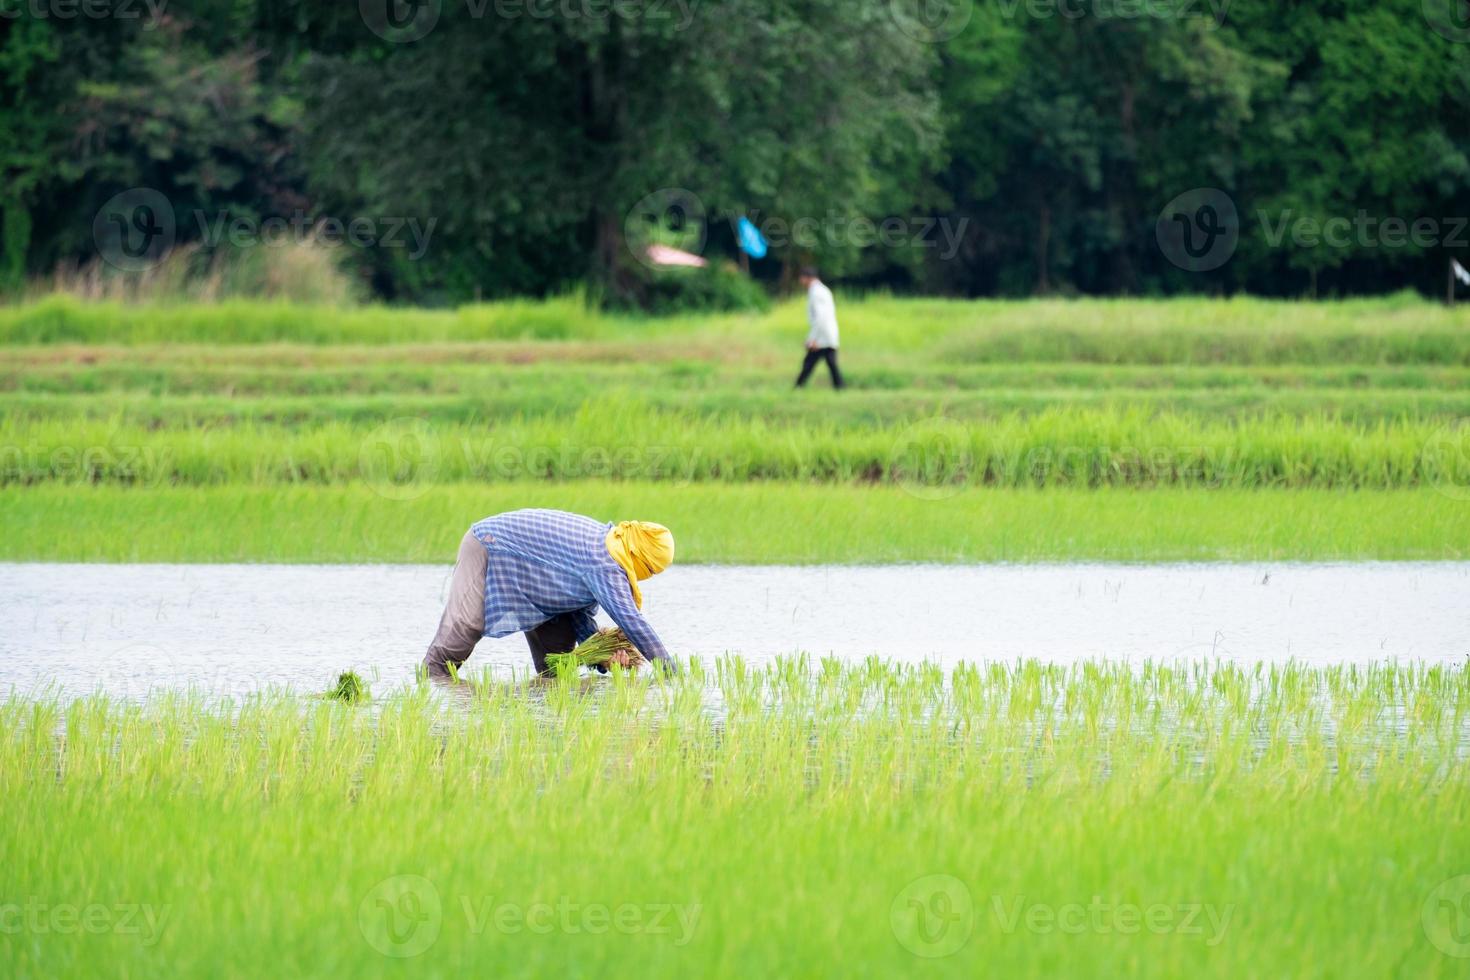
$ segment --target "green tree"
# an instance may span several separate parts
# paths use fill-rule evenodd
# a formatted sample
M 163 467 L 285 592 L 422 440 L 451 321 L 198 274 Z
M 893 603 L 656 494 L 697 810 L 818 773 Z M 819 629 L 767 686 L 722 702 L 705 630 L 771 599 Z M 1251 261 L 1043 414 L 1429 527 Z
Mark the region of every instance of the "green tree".
M 543 289 L 586 277 L 614 296 L 636 291 L 642 275 L 624 240 L 625 220 L 637 203 L 662 188 L 688 188 L 714 218 L 751 208 L 791 217 L 907 209 L 913 198 L 903 190 L 937 148 L 937 107 L 927 85 L 929 51 L 898 31 L 882 2 L 731 0 L 700 5 L 683 21 L 672 7 L 650 7 L 646 17 L 476 19 L 468 8 L 447 9 L 431 34 L 410 44 L 373 46 L 317 61 L 310 76 L 312 121 L 307 142 L 313 184 L 342 205 L 436 218 L 449 258 L 436 258 L 418 274 L 420 287 L 462 296 L 481 283 L 494 293 Z
M 59 116 L 51 108 L 55 90 L 47 81 L 59 57 L 60 43 L 48 22 L 25 16 L 23 0 L 0 0 L 0 12 L 7 27 L 0 39 L 0 163 L 3 167 L 3 193 L 0 197 L 0 289 L 16 289 L 24 280 L 31 248 L 32 210 L 48 179 L 61 128 Z

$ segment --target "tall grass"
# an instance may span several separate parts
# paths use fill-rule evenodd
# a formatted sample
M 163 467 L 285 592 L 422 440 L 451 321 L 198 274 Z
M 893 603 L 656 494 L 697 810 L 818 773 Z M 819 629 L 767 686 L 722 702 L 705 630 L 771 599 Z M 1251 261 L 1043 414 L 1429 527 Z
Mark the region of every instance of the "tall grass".
M 1242 976 L 1267 963 L 1284 974 L 1458 976 L 1455 889 L 1470 859 L 1463 823 L 1470 815 L 1470 671 L 1462 666 L 1270 667 L 1223 664 L 964 664 L 947 675 L 934 667 L 787 658 L 761 670 L 728 658 L 655 685 L 617 675 L 599 684 L 480 685 L 445 700 L 421 689 L 363 709 L 275 693 L 213 704 L 183 693 L 131 705 L 97 697 L 69 703 L 13 696 L 0 705 L 0 854 L 20 929 L 0 933 L 6 963 L 19 975 L 373 975 L 388 972 L 679 976 L 824 975 L 847 963 L 879 975 Z M 104 913 L 94 933 L 53 915 L 58 906 L 147 907 L 128 933 Z
M 0 391 L 34 394 L 92 394 L 213 395 L 237 397 L 424 395 L 444 396 L 487 395 L 505 388 L 524 398 L 541 391 L 571 405 L 582 401 L 586 390 L 621 387 L 641 389 L 644 397 L 665 389 L 683 397 L 779 387 L 785 401 L 799 403 L 789 392 L 791 363 L 743 349 L 748 362 L 725 363 L 664 340 L 646 349 L 600 343 L 513 342 L 476 345 L 360 346 L 263 345 L 256 347 L 173 345 L 132 348 L 88 345 L 26 346 L 0 349 Z M 859 355 L 845 398 L 884 393 L 932 394 L 1032 392 L 1111 392 L 1130 396 L 1151 392 L 1360 392 L 1364 394 L 1449 393 L 1470 391 L 1470 369 L 1427 366 L 1333 365 L 1276 366 L 1188 365 L 1153 366 L 1072 364 L 958 365 Z
M 326 422 L 301 430 L 254 423 L 173 427 L 154 430 L 121 421 L 0 419 L 0 484 L 111 483 L 141 486 L 300 483 L 337 484 L 361 480 L 400 493 L 433 483 L 595 478 L 689 482 L 771 480 L 898 484 L 940 494 L 965 486 L 1039 487 L 1160 486 L 1266 488 L 1395 488 L 1425 486 L 1470 487 L 1470 456 L 1458 451 L 1464 431 L 1433 419 L 1348 423 L 1329 418 L 1249 418 L 1228 422 L 1130 410 L 1045 410 L 1035 414 L 1009 414 L 976 424 L 936 417 L 909 424 L 843 427 L 823 422 L 790 427 L 758 419 L 708 419 L 684 412 L 660 412 L 634 403 L 592 400 L 571 417 L 508 418 L 468 425 L 403 418 L 375 425 Z
M 1287 426 L 1302 418 L 1329 418 L 1356 425 L 1396 420 L 1470 417 L 1470 391 L 1409 389 L 1288 389 L 1255 388 L 1132 390 L 1113 389 L 989 390 L 957 392 L 914 390 L 850 390 L 830 399 L 825 392 L 793 398 L 784 378 L 749 379 L 746 384 L 645 386 L 625 381 L 603 382 L 592 373 L 572 387 L 554 382 L 537 384 L 535 377 L 495 379 L 462 394 L 327 394 L 253 397 L 132 393 L 0 394 L 0 415 L 13 419 L 102 420 L 150 429 L 230 426 L 247 423 L 300 429 L 330 423 L 375 424 L 412 415 L 436 424 L 473 424 L 516 416 L 569 418 L 582 411 L 587 392 L 580 385 L 594 386 L 598 401 L 620 398 L 660 414 L 733 421 L 755 417 L 784 426 L 807 425 L 847 428 L 897 425 L 937 417 L 981 423 L 1010 415 L 1033 415 L 1060 408 L 1118 411 L 1122 409 L 1221 420 L 1274 417 Z
M 29 291 L 34 301 L 44 304 L 54 295 L 84 302 L 152 306 L 187 303 L 201 308 L 228 299 L 299 303 L 314 306 L 347 306 L 357 303 L 367 291 L 344 264 L 343 250 L 306 241 L 253 248 L 223 248 L 207 251 L 195 243 L 169 251 L 157 264 L 140 271 L 118 271 L 99 258 L 81 267 L 59 266 L 50 278 L 33 284 Z
M 0 309 L 0 343 L 100 342 L 133 344 L 198 342 L 203 343 L 249 344 L 286 341 L 309 343 L 389 343 L 532 338 L 591 339 L 598 335 L 600 318 L 578 298 L 547 301 L 511 301 L 437 311 L 372 306 L 359 308 L 277 301 L 230 299 L 207 305 L 179 304 L 132 305 L 112 302 L 84 302 L 63 296 Z
M 655 355 L 631 359 L 628 344 L 531 342 L 474 346 L 363 347 L 359 346 L 162 347 L 32 346 L 0 351 L 0 415 L 11 417 L 111 418 L 152 428 L 252 420 L 290 426 L 377 421 L 413 414 L 437 422 L 473 422 L 513 415 L 573 415 L 588 398 L 624 400 L 663 412 L 684 412 L 708 418 L 759 418 L 786 423 L 824 422 L 841 426 L 903 423 L 938 415 L 972 420 L 1065 407 L 1088 408 L 1126 407 L 1210 417 L 1323 415 L 1360 423 L 1384 419 L 1470 416 L 1470 369 L 1441 367 L 1329 366 L 948 365 L 861 354 L 850 367 L 851 385 L 837 398 L 824 388 L 793 395 L 791 364 L 745 348 L 737 361 L 661 341 Z
M 1470 365 L 1470 313 L 1403 297 L 1315 304 L 1258 300 L 1109 300 L 984 302 L 877 299 L 840 303 L 844 343 L 852 350 L 930 357 L 945 363 L 1052 362 L 1065 361 L 1128 364 L 1393 364 Z M 440 311 L 367 307 L 353 309 L 243 301 L 196 305 L 96 303 L 57 297 L 0 309 L 0 343 L 175 343 L 254 344 L 270 342 L 388 344 L 519 339 L 616 339 L 638 345 L 659 337 L 676 337 L 687 343 L 792 350 L 804 335 L 803 306 L 789 301 L 764 314 L 689 315 L 656 319 L 601 315 L 579 298 L 485 304 Z
M 0 490 L 6 509 L 0 551 L 13 558 L 439 560 L 442 538 L 486 513 L 536 502 L 596 513 L 656 507 L 682 521 L 702 560 L 799 561 L 1259 558 L 1458 558 L 1470 548 L 1462 501 L 1470 495 L 1470 314 L 1404 297 L 1320 304 L 1236 300 L 972 302 L 875 298 L 840 302 L 850 391 L 789 391 L 805 323 L 801 304 L 786 302 L 767 314 L 636 318 L 590 312 L 579 297 L 489 304 L 439 311 L 228 301 L 213 303 L 98 303 L 60 297 L 0 309 L 0 447 Z M 74 533 L 106 515 L 108 535 Z M 742 515 L 780 533 L 753 536 Z M 1123 490 L 1163 495 L 1133 502 Z

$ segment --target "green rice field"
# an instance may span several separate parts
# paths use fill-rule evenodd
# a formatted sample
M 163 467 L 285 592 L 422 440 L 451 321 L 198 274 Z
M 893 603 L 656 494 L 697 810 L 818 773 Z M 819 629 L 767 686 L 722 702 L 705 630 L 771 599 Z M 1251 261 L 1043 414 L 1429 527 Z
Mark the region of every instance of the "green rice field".
M 680 526 L 683 561 L 819 561 L 1252 558 L 1458 558 L 1470 548 L 1470 316 L 1409 297 L 1317 304 L 1249 300 L 965 302 L 873 298 L 843 304 L 847 390 L 790 391 L 803 331 L 801 307 L 787 303 L 766 314 L 644 319 L 593 313 L 576 299 L 488 304 L 449 311 L 314 308 L 262 303 L 136 307 L 53 298 L 0 311 L 0 493 L 9 519 L 0 554 L 9 559 L 434 560 L 474 518 L 527 501 L 589 509 L 653 508 Z M 77 510 L 109 523 L 80 541 L 60 530 Z M 752 520 L 774 533 L 752 536 L 741 527 Z
M 402 677 L 368 676 L 368 698 L 353 705 L 278 686 L 231 698 L 182 685 L 135 700 L 41 689 L 0 691 L 0 959 L 14 976 L 827 976 L 836 968 L 874 976 L 1465 976 L 1470 931 L 1470 662 L 990 661 L 825 660 L 731 644 L 732 656 L 686 661 L 683 672 L 513 681 L 489 671 L 449 685 L 410 679 L 421 650 L 404 651 Z M 680 564 L 1449 560 L 1470 558 L 1470 313 L 1406 297 L 1314 304 L 1249 300 L 965 302 L 839 298 L 847 390 L 791 390 L 806 325 L 799 303 L 760 314 L 640 320 L 591 312 L 576 298 L 430 311 L 265 304 L 123 306 L 55 298 L 0 309 L 0 560 L 11 562 L 449 563 L 466 525 L 520 506 L 660 521 L 674 529 Z M 956 610 L 955 645 L 984 626 L 983 610 Z M 62 623 L 34 642 L 103 642 Z M 321 676 L 360 668 L 348 646 Z
M 0 703 L 0 852 L 7 880 L 26 885 L 0 911 L 0 946 L 13 976 L 186 975 L 825 975 L 835 962 L 860 963 L 871 975 L 1243 976 L 1262 965 L 1286 976 L 1463 976 L 1465 895 L 1469 894 L 1470 669 L 1461 666 L 1243 667 L 1220 663 L 1050 666 L 1032 662 L 937 668 L 786 659 L 759 670 L 727 657 L 654 684 L 618 673 L 599 683 L 468 684 L 446 701 L 423 687 L 354 707 L 277 692 L 221 703 L 178 692 L 141 703 L 13 697 Z

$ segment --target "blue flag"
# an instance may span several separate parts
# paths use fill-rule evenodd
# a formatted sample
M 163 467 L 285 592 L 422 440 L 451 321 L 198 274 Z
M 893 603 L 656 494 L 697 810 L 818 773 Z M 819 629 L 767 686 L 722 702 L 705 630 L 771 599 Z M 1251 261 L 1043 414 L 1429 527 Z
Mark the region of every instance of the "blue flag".
M 746 254 L 755 259 L 761 259 L 766 256 L 768 247 L 765 239 L 757 228 L 747 217 L 741 216 L 738 223 L 738 231 L 737 235 L 739 246 Z

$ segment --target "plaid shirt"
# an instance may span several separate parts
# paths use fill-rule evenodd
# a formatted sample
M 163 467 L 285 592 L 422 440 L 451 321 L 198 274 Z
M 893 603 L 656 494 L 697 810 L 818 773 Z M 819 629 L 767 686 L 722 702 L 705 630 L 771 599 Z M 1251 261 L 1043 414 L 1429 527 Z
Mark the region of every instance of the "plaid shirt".
M 597 629 L 593 616 L 600 605 L 646 658 L 672 664 L 661 641 L 636 606 L 626 572 L 607 552 L 605 539 L 613 524 L 567 512 L 544 509 L 522 509 L 485 518 L 472 526 L 471 531 L 488 551 L 484 592 L 485 636 L 500 637 L 534 628 L 557 615 L 573 613 L 578 643 L 590 637 Z

